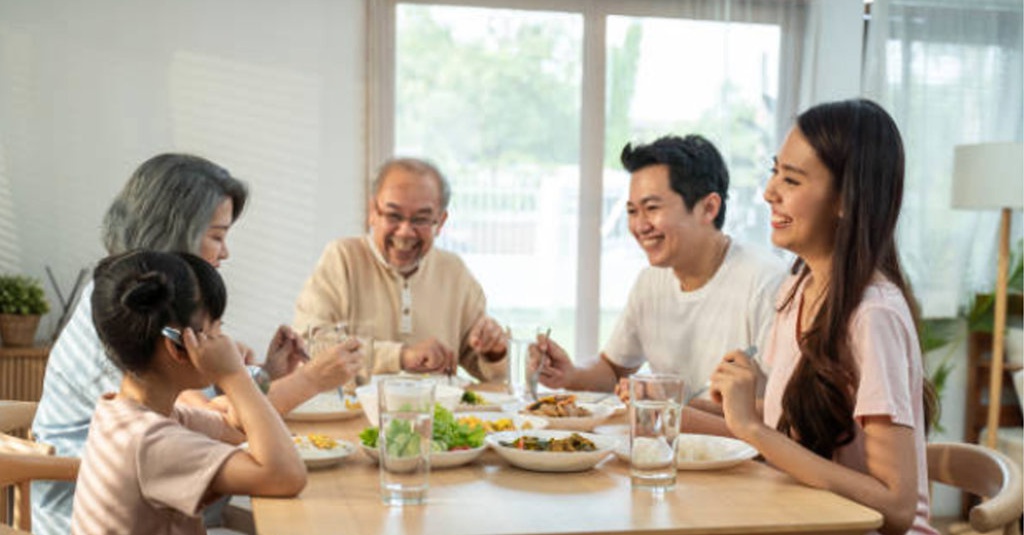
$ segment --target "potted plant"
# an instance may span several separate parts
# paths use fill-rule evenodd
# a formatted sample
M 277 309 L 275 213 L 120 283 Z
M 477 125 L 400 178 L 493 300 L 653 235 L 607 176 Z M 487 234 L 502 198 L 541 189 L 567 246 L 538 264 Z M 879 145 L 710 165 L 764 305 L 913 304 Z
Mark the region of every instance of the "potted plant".
M 0 338 L 5 347 L 27 347 L 33 344 L 41 315 L 49 311 L 49 307 L 41 283 L 37 280 L 29 277 L 16 275 L 0 275 Z

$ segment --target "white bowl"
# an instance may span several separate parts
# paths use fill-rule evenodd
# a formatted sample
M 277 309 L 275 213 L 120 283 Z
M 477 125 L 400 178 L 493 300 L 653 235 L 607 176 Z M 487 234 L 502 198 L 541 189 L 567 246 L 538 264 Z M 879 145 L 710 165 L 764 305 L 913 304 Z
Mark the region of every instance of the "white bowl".
M 547 428 L 548 424 L 547 420 L 537 416 L 521 414 L 481 411 L 483 412 L 461 412 L 455 414 L 456 420 L 466 417 L 476 417 L 482 421 L 491 422 L 507 419 L 511 421 L 516 430 L 523 430 L 524 426 L 529 430 L 537 430 Z
M 356 394 L 362 406 L 363 411 L 372 426 L 379 426 L 379 403 L 377 385 L 375 383 L 361 386 L 356 389 Z M 463 390 L 457 387 L 441 384 L 436 384 L 435 393 L 435 402 L 450 411 L 454 411 L 455 407 L 459 404 L 462 396 Z
M 600 404 L 580 403 L 579 407 L 587 409 L 592 415 L 584 417 L 555 417 L 542 415 L 529 412 L 524 409 L 520 412 L 525 415 L 534 416 L 547 420 L 549 429 L 558 429 L 578 431 L 591 431 L 598 425 L 612 416 L 614 409 L 609 406 Z
M 524 432 L 510 431 L 488 435 L 485 440 L 501 457 L 514 466 L 527 470 L 543 472 L 577 472 L 589 470 L 609 455 L 616 445 L 617 438 L 583 433 L 579 434 L 595 443 L 597 450 L 588 452 L 555 452 L 529 451 L 502 445 L 503 442 L 511 442 L 522 436 L 532 436 L 548 439 L 554 438 L 561 439 L 573 434 L 568 431 L 539 430 Z
M 453 450 L 445 452 L 431 452 L 430 458 L 431 469 L 440 469 L 451 468 L 464 465 L 474 461 L 485 451 L 487 446 L 485 445 L 479 447 L 469 449 Z M 360 444 L 363 452 L 375 461 L 379 461 L 379 449 L 369 447 L 364 444 Z

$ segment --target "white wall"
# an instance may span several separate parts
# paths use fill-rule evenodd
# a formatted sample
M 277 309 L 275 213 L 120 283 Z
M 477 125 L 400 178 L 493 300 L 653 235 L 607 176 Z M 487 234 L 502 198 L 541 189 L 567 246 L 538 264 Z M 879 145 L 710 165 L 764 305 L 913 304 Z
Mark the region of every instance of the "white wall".
M 365 6 L 363 0 L 243 0 L 144 2 L 101 0 L 86 2 L 0 0 L 0 272 L 23 272 L 46 280 L 44 266 L 50 265 L 66 292 L 79 270 L 103 256 L 98 229 L 106 207 L 139 162 L 162 151 L 189 151 L 208 157 L 250 184 L 253 200 L 228 239 L 232 257 L 222 269 L 231 295 L 226 321 L 233 334 L 262 351 L 274 325 L 291 320 L 294 299 L 325 243 L 334 237 L 361 232 L 364 208 L 364 108 Z M 50 332 L 59 312 L 48 315 L 41 331 Z

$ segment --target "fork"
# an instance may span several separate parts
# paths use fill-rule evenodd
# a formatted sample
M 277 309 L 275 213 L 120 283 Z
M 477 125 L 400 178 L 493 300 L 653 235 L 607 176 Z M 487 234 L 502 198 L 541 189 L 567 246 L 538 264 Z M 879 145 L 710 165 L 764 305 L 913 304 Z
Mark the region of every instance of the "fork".
M 546 361 L 546 354 L 541 356 L 541 358 L 536 370 L 532 373 L 528 379 L 527 384 L 528 389 L 531 396 L 534 401 L 538 400 L 537 387 L 540 375 L 544 369 Z M 549 342 L 551 330 L 549 327 L 545 333 L 544 337 L 546 342 Z

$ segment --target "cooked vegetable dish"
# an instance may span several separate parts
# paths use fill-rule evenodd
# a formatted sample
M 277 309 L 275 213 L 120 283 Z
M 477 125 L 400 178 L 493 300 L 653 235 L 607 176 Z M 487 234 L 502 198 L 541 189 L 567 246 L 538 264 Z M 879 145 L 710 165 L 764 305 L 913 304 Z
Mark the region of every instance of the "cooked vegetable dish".
M 577 433 L 573 433 L 569 436 L 562 439 L 546 439 L 534 436 L 523 436 L 513 441 L 499 442 L 502 446 L 515 448 L 530 451 L 559 452 L 583 452 L 594 451 L 597 449 L 595 444 L 590 440 Z

